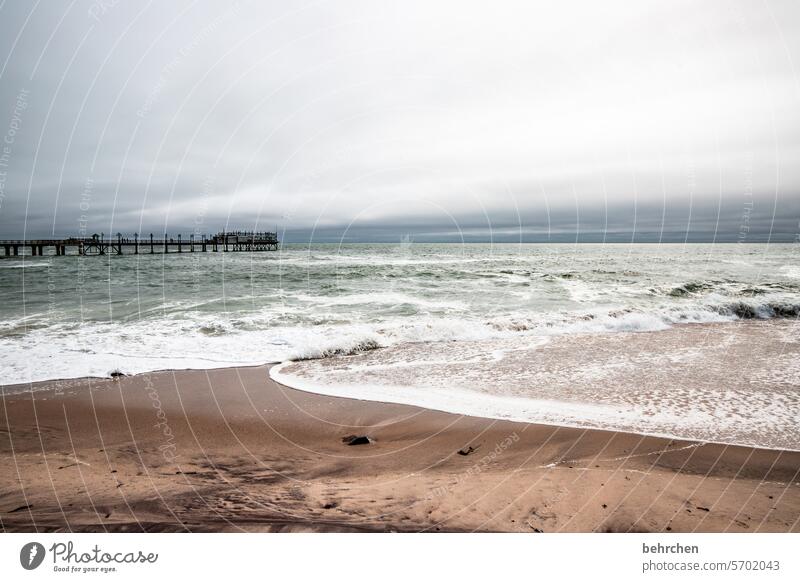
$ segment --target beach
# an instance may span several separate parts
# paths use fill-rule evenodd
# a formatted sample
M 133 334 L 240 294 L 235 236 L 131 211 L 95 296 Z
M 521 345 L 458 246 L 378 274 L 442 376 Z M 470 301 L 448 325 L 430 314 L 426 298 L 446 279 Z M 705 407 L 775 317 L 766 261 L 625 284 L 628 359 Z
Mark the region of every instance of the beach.
M 464 416 L 415 407 L 319 395 L 290 389 L 269 379 L 269 365 L 215 369 L 154 372 L 111 379 L 75 379 L 5 387 L 0 418 L 0 522 L 4 531 L 217 531 L 634 532 L 800 532 L 800 453 L 636 435 L 631 433 L 552 426 Z M 342 438 L 367 435 L 370 444 L 347 445 Z
M 97 257 L 11 257 L 0 264 L 0 284 L 8 299 L 0 304 L 0 456 L 0 524 L 5 531 L 490 531 L 505 532 L 680 531 L 798 531 L 800 514 L 800 326 L 800 278 L 792 245 L 564 245 L 420 244 L 402 240 L 400 244 L 286 245 L 273 253 L 207 253 Z

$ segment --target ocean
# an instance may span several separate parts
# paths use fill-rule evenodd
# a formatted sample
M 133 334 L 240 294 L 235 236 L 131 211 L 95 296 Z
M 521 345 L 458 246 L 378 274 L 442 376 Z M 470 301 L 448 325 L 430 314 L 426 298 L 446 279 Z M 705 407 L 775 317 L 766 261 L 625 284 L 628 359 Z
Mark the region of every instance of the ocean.
M 204 368 L 284 362 L 272 375 L 288 385 L 327 394 L 414 404 L 467 414 L 763 446 L 800 449 L 800 377 L 797 318 L 800 313 L 800 248 L 796 245 L 420 244 L 404 238 L 395 244 L 285 245 L 279 252 L 83 257 L 24 257 L 0 259 L 0 376 L 5 387 L 44 380 L 173 369 Z

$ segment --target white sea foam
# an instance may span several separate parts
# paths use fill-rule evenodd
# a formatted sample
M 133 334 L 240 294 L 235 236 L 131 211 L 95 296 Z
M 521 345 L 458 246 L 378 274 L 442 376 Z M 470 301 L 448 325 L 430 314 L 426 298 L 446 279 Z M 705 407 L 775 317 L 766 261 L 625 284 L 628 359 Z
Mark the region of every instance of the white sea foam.
M 0 264 L 0 269 L 22 269 L 43 268 L 47 268 L 51 266 L 51 262 L 36 262 L 24 261 L 22 262 L 16 262 L 5 264 Z
M 286 362 L 269 370 L 272 378 L 285 385 L 319 394 L 420 406 L 465 415 L 584 428 L 608 429 L 674 438 L 781 449 L 800 450 L 800 396 L 796 362 L 800 353 L 800 329 L 789 322 L 748 323 L 733 330 L 725 325 L 698 327 L 685 326 L 654 334 L 614 334 L 551 337 L 549 341 L 529 341 L 523 338 L 449 344 L 400 345 L 384 350 L 330 360 Z
M 282 325 L 275 322 L 294 318 L 309 321 L 309 314 L 296 307 L 236 314 L 179 311 L 176 305 L 153 308 L 147 317 L 110 322 L 66 322 L 44 325 L 39 314 L 0 322 L 0 369 L 5 384 L 88 376 L 105 376 L 112 370 L 134 373 L 171 368 L 209 368 L 233 365 L 253 365 L 295 359 L 312 359 L 352 353 L 362 350 L 421 342 L 454 342 L 502 340 L 517 337 L 540 337 L 618 332 L 649 332 L 665 330 L 676 324 L 728 322 L 738 320 L 737 311 L 743 311 L 757 318 L 775 317 L 775 310 L 767 304 L 750 301 L 729 306 L 715 303 L 693 307 L 671 307 L 648 313 L 635 310 L 614 310 L 592 309 L 584 311 L 480 318 L 472 314 L 439 316 L 422 312 L 414 317 L 400 317 L 378 322 L 325 323 L 324 315 L 317 324 Z M 166 312 L 164 317 L 153 319 L 152 312 Z M 345 305 L 361 304 L 365 297 Z
M 786 265 L 780 268 L 780 272 L 786 276 L 795 279 L 800 279 L 800 267 L 792 265 Z
M 462 301 L 433 300 L 398 292 L 380 292 L 376 293 L 357 293 L 338 296 L 319 296 L 304 294 L 295 297 L 300 300 L 325 306 L 344 305 L 348 306 L 378 304 L 387 306 L 411 305 L 427 309 L 458 310 L 466 310 L 469 306 Z

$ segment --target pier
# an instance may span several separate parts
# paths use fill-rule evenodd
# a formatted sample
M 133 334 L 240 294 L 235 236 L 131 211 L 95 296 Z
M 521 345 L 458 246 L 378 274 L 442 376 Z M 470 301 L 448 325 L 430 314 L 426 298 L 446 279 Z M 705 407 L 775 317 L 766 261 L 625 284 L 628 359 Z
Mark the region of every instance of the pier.
M 235 231 L 229 232 L 224 231 L 211 236 L 191 234 L 187 236 L 179 234 L 175 237 L 166 234 L 156 239 L 153 234 L 143 238 L 136 234 L 131 237 L 126 237 L 119 233 L 114 237 L 107 238 L 102 234 L 89 237 L 74 237 L 59 239 L 15 239 L 0 240 L 0 247 L 5 257 L 22 256 L 44 256 L 46 250 L 49 255 L 61 256 L 72 255 L 85 256 L 157 254 L 205 252 L 244 252 L 277 251 L 280 243 L 276 232 Z M 29 253 L 24 252 L 29 249 Z

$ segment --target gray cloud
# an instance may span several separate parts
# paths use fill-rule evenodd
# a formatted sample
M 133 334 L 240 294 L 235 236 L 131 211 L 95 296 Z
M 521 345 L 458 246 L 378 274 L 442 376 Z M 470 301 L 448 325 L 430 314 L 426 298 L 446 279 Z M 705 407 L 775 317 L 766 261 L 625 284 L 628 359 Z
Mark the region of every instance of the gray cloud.
M 5 156 L 0 194 L 0 234 L 7 236 L 112 232 L 215 231 L 223 227 L 280 228 L 288 240 L 394 240 L 407 233 L 419 240 L 691 240 L 793 240 L 800 229 L 800 84 L 794 65 L 800 55 L 800 9 L 794 2 L 704 2 L 570 3 L 562 7 L 524 2 L 379 2 L 239 3 L 231 6 L 208 2 L 135 3 L 49 2 L 46 6 L 8 0 L 0 11 L 0 135 L 16 127 Z M 16 107 L 23 90 L 27 106 Z

